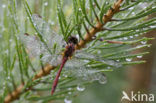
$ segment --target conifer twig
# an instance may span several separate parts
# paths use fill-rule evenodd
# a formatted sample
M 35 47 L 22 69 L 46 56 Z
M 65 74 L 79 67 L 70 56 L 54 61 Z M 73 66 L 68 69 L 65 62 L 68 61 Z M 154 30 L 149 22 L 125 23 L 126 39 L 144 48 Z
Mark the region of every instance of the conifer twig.
M 102 23 L 98 21 L 98 23 L 94 26 L 96 27 L 92 27 L 89 31 L 89 32 L 85 34 L 84 39 L 85 40 L 80 40 L 80 41 L 76 47 L 76 50 L 78 50 L 84 47 L 85 47 L 86 44 L 92 40 L 92 36 L 93 38 L 96 34 L 96 33 L 100 32 L 103 28 L 103 27 L 107 22 L 111 20 L 114 14 L 120 11 L 119 9 L 121 4 L 124 1 L 122 0 L 117 0 L 119 1 L 115 2 L 112 8 L 107 11 L 109 12 L 105 13 L 107 14 L 103 16 L 103 22 L 105 23 Z M 22 91 L 24 87 L 24 84 L 22 84 L 16 88 L 12 93 L 8 94 L 5 98 L 4 103 L 9 103 L 19 98 L 22 93 L 23 93 Z M 33 81 L 37 79 L 47 75 L 49 74 L 51 70 L 55 69 L 56 67 L 50 65 L 46 65 L 43 69 L 45 70 L 43 72 L 42 68 L 35 76 L 32 80 Z M 30 89 L 24 90 L 27 91 L 31 89 L 31 87 L 30 87 L 29 87 Z

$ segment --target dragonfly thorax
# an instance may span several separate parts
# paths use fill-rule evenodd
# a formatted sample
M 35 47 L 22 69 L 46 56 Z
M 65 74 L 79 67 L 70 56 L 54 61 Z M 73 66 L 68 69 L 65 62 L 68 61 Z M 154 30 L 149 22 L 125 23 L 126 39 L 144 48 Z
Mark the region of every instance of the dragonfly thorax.
M 75 47 L 73 43 L 71 43 L 66 46 L 66 50 L 64 52 L 64 57 L 68 57 L 67 58 L 72 56 L 75 50 Z

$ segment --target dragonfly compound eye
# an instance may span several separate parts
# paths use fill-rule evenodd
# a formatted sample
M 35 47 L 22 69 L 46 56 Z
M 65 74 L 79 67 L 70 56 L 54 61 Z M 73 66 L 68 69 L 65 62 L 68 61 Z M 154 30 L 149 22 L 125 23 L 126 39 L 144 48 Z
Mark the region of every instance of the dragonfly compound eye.
M 78 43 L 78 39 L 76 37 L 72 36 L 71 35 L 68 39 L 68 43 L 72 43 L 76 45 Z

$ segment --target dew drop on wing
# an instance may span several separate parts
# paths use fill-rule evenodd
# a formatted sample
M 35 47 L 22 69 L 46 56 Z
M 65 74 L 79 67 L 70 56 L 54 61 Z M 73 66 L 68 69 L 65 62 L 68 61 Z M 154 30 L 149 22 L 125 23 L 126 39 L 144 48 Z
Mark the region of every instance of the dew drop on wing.
M 37 57 L 41 55 L 42 54 L 44 54 L 47 50 L 43 43 L 40 41 L 39 40 L 37 37 L 29 35 L 30 36 L 25 35 L 21 35 L 20 37 L 21 41 L 25 44 L 28 50 L 28 52 L 30 55 L 31 56 Z
M 114 60 L 105 60 L 99 56 L 89 53 L 87 53 L 85 49 L 83 50 L 76 51 L 75 55 L 73 56 L 79 59 L 84 58 L 91 59 L 92 60 L 99 61 L 105 64 L 116 67 L 117 68 L 121 67 L 122 66 L 121 63 Z M 84 59 L 85 62 L 88 63 L 85 61 L 89 61 Z
M 48 23 L 45 22 L 40 15 L 36 14 L 33 14 L 32 17 L 33 23 L 36 24 L 37 28 L 42 34 L 43 37 L 44 35 L 47 36 L 48 34 L 49 32 L 50 34 L 50 25 L 49 27 Z
M 46 41 L 48 48 L 44 45 L 40 40 L 40 39 L 34 36 L 29 36 L 23 35 L 26 36 L 21 38 L 25 40 L 23 40 L 27 46 L 28 50 L 32 51 L 29 53 L 31 54 L 36 57 L 36 56 L 40 56 L 41 54 L 43 55 L 41 59 L 44 63 L 48 63 L 52 64 L 57 65 L 61 62 L 58 61 L 60 61 L 60 57 L 57 57 L 56 52 L 57 54 L 59 53 L 61 54 L 62 47 L 65 43 L 62 36 L 56 33 L 52 30 L 51 29 L 48 23 L 47 23 L 37 14 L 33 14 L 32 17 L 34 23 L 41 34 L 43 39 L 45 40 L 43 41 Z M 48 49 L 49 48 L 50 50 L 54 50 L 54 45 L 56 45 L 55 49 L 55 53 L 51 54 L 49 53 Z
M 75 55 L 73 55 L 77 58 L 82 58 L 95 59 L 96 57 L 96 56 L 90 53 L 88 53 L 84 50 L 86 49 L 82 50 L 80 50 L 76 51 Z
M 72 60 L 68 60 L 67 63 L 66 63 L 64 68 L 66 69 L 65 72 L 72 74 L 69 76 L 73 76 L 78 78 L 81 77 L 81 79 L 86 77 L 87 73 L 87 71 L 84 67 L 85 63 L 83 61 L 73 58 Z
M 101 72 L 97 70 L 86 66 L 83 61 L 82 63 L 81 60 L 77 60 L 73 59 L 71 61 L 67 61 L 66 65 L 67 64 L 66 66 L 65 64 L 65 68 L 68 69 L 64 71 L 67 72 L 67 71 L 70 72 L 70 76 L 73 76 L 85 81 L 92 82 L 97 80 L 102 84 L 104 84 L 106 82 L 106 78 L 103 73 L 99 73 Z
M 65 40 L 63 40 L 63 36 L 60 35 L 53 31 L 52 28 L 50 28 L 49 24 L 45 21 L 37 14 L 33 14 L 32 17 L 32 18 L 34 22 L 37 26 L 37 27 L 42 35 L 43 38 L 47 40 L 45 41 L 48 41 L 48 43 L 47 43 L 50 48 L 54 43 L 57 43 L 61 48 L 62 46 L 60 45 L 64 45 L 62 44 L 66 42 L 62 42 Z

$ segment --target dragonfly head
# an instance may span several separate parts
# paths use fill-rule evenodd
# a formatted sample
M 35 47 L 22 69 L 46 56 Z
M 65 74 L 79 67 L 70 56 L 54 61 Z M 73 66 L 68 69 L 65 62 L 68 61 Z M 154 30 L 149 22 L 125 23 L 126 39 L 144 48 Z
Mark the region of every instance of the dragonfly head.
M 76 37 L 72 36 L 71 35 L 68 39 L 68 42 L 66 43 L 73 43 L 75 46 L 78 42 L 78 39 Z

